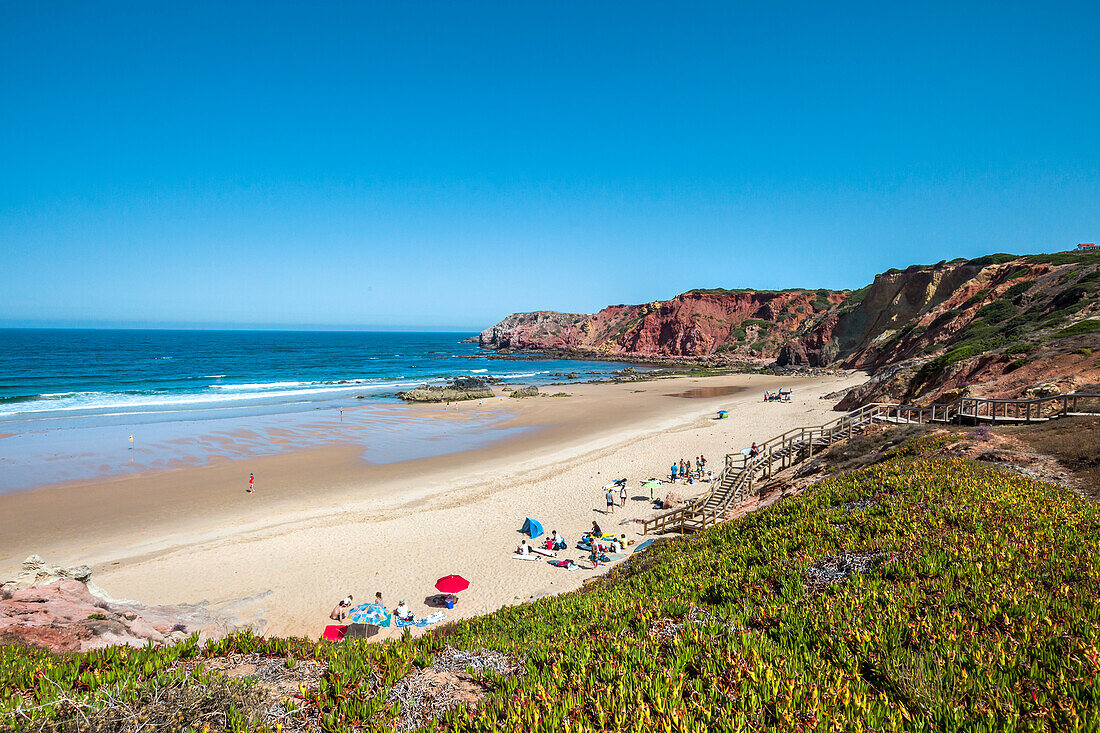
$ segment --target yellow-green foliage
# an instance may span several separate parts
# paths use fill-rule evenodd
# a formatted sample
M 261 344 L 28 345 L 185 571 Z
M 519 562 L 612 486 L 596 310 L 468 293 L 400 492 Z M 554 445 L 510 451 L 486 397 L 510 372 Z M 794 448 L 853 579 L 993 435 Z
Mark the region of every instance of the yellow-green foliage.
M 319 645 L 238 636 L 211 647 L 214 652 L 263 650 L 326 659 L 332 667 L 320 690 L 309 695 L 327 731 L 385 726 L 397 713 L 383 702 L 391 684 L 445 643 L 470 649 L 492 648 L 526 660 L 526 676 L 489 680 L 498 688 L 476 711 L 455 711 L 441 722 L 445 729 L 492 731 L 640 731 L 773 730 L 1068 731 L 1100 728 L 1100 553 L 1100 510 L 1066 490 L 960 459 L 928 459 L 925 452 L 944 443 L 935 436 L 906 444 L 884 463 L 824 480 L 800 496 L 691 537 L 658 544 L 594 587 L 446 626 L 425 637 L 373 645 L 360 642 Z M 27 696 L 35 706 L 55 693 L 39 674 L 92 700 L 108 674 L 138 674 L 141 685 L 157 678 L 166 651 L 63 657 L 8 649 L 0 663 L 4 710 Z M 880 553 L 880 562 L 867 573 L 818 594 L 804 589 L 806 567 L 841 552 Z M 712 615 L 706 624 L 685 623 L 681 634 L 664 644 L 650 631 L 661 617 L 684 622 L 694 603 Z M 849 512 L 846 503 L 872 499 L 871 507 Z

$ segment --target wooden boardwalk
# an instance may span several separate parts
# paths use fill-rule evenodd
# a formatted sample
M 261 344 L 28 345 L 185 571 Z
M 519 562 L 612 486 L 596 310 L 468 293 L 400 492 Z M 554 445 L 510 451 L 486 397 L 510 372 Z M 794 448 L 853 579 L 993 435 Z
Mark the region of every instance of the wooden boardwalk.
M 777 473 L 804 461 L 840 442 L 859 434 L 876 422 L 899 424 L 937 423 L 946 424 L 1021 424 L 1045 421 L 1067 416 L 1100 414 L 1100 394 L 1073 394 L 1027 399 L 961 398 L 955 402 L 921 407 L 881 403 L 868 404 L 822 425 L 795 428 L 759 444 L 757 455 L 751 457 L 743 453 L 727 454 L 724 463 L 709 492 L 680 508 L 663 513 L 643 523 L 643 533 L 687 532 L 699 530 L 724 521 L 728 514 L 753 494 L 754 489 Z

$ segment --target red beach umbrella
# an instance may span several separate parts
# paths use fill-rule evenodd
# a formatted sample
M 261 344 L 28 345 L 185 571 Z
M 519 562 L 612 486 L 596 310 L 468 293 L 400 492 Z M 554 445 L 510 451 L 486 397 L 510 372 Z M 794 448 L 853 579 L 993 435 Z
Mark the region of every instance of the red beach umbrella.
M 439 579 L 435 585 L 436 589 L 443 593 L 456 593 L 467 589 L 470 585 L 469 581 L 458 575 L 449 575 Z

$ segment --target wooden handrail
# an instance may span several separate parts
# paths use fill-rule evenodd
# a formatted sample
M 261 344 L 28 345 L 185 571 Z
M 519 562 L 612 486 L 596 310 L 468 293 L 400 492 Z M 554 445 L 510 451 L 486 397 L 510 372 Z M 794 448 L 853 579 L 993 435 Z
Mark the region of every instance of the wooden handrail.
M 753 476 L 766 462 L 768 479 L 773 475 L 776 451 L 780 452 L 779 471 L 803 460 L 795 456 L 803 451 L 812 458 L 815 440 L 827 440 L 830 447 L 837 439 L 845 440 L 875 420 L 881 418 L 921 423 L 932 422 L 950 422 L 962 418 L 984 419 L 980 406 L 988 405 L 988 419 L 997 420 L 997 406 L 1002 406 L 1002 418 L 1018 420 L 1046 419 L 1079 413 L 1080 399 L 1100 399 L 1100 393 L 1071 393 L 1065 395 L 1020 399 L 961 397 L 954 402 L 920 406 L 886 403 L 869 403 L 820 425 L 792 428 L 757 445 L 758 454 L 751 458 L 741 453 L 726 454 L 722 470 L 707 492 L 684 506 L 659 515 L 643 523 L 643 533 L 666 530 L 669 524 L 679 524 L 683 532 L 689 519 L 700 521 L 703 528 L 708 525 L 708 516 L 715 525 L 737 498 L 746 483 L 751 491 Z M 708 510 L 706 505 L 726 483 L 739 458 L 741 462 L 740 471 L 732 480 L 720 505 Z M 1061 402 L 1061 409 L 1043 418 L 1042 407 L 1045 403 Z M 1020 417 L 1020 405 L 1025 406 L 1025 417 Z M 1032 419 L 1032 405 L 1037 405 Z M 1014 415 L 1008 415 L 1010 405 Z

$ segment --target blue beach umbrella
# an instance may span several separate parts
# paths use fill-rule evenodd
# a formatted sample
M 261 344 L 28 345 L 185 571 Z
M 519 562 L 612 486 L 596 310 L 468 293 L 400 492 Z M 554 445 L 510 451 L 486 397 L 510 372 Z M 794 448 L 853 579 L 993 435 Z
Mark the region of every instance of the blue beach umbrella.
M 349 611 L 348 622 L 358 624 L 367 624 L 377 626 L 389 626 L 390 622 L 390 614 L 380 605 L 372 603 L 365 603 L 354 607 Z

